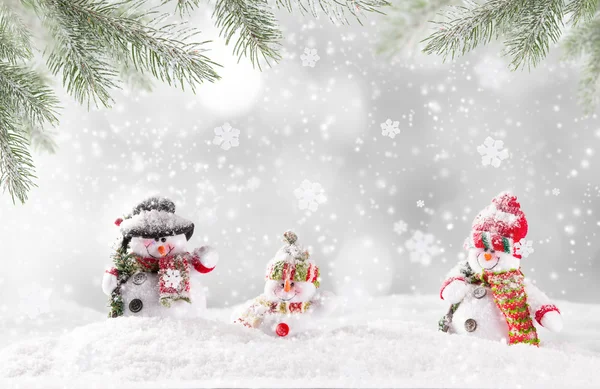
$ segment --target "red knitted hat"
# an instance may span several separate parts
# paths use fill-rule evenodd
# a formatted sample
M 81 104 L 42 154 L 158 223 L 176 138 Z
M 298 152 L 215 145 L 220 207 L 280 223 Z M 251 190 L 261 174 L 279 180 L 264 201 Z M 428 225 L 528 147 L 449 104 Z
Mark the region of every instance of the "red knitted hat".
M 465 248 L 488 248 L 509 253 L 518 258 L 522 257 L 514 253 L 514 243 L 518 242 L 526 236 L 528 229 L 528 224 L 525 216 L 521 209 L 517 197 L 507 192 L 503 192 L 494 198 L 491 204 L 482 210 L 475 218 L 472 225 L 472 233 L 465 243 Z

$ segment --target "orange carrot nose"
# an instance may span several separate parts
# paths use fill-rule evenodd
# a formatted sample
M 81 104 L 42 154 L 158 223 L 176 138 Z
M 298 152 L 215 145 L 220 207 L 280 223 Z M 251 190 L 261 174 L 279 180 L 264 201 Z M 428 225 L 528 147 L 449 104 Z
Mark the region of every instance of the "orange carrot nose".
M 484 256 L 485 260 L 488 261 L 492 259 L 492 255 L 489 253 L 485 253 Z
M 164 246 L 160 245 L 162 246 L 159 246 L 157 250 L 160 254 L 162 256 L 164 256 L 166 254 L 166 250 Z
M 284 290 L 285 292 L 289 292 L 291 289 L 291 285 L 289 280 L 287 280 L 285 281 Z

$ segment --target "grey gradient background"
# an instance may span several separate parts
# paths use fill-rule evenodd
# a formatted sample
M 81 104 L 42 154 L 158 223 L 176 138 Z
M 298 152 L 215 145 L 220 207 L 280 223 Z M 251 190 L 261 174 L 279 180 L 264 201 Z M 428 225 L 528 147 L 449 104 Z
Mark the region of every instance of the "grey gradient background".
M 280 13 L 285 35 L 282 63 L 261 73 L 244 60 L 238 64 L 212 26 L 208 7 L 197 13 L 192 21 L 203 28 L 203 38 L 212 39 L 210 56 L 224 65 L 221 82 L 201 87 L 196 95 L 155 83 L 153 94 L 127 89 L 117 92 L 115 108 L 88 111 L 65 96 L 58 136 L 59 150 L 56 155 L 35 155 L 39 178 L 27 204 L 14 206 L 7 195 L 0 197 L 0 316 L 21 308 L 23 301 L 40 301 L 44 293 L 56 301 L 69 301 L 101 311 L 107 303 L 99 284 L 118 230 L 112 222 L 150 194 L 166 195 L 177 203 L 177 213 L 194 221 L 197 229 L 189 248 L 208 243 L 218 248 L 222 258 L 217 270 L 204 278 L 212 308 L 240 303 L 262 291 L 265 265 L 280 246 L 280 235 L 287 229 L 294 229 L 322 269 L 322 287 L 345 295 L 373 295 L 399 293 L 436 294 L 446 272 L 457 262 L 474 216 L 502 189 L 517 194 L 528 219 L 535 252 L 523 261 L 523 271 L 553 298 L 587 302 L 599 302 L 600 179 L 599 175 L 600 127 L 595 116 L 585 118 L 576 100 L 578 69 L 560 62 L 558 47 L 536 71 L 510 73 L 497 45 L 481 49 L 451 64 L 419 54 L 391 59 L 376 54 L 374 48 L 384 31 L 381 16 L 369 16 L 364 26 L 334 26 L 327 20 Z M 405 244 L 415 230 L 433 234 L 442 251 L 429 266 L 411 262 Z M 311 214 L 301 211 L 293 192 L 304 179 L 322 184 L 328 201 Z M 488 137 L 503 140 L 511 155 L 499 168 L 483 166 L 476 148 Z M 214 128 L 227 122 L 240 131 L 240 146 L 226 151 L 213 144 Z M 382 136 L 380 126 L 387 118 L 400 121 L 401 133 L 393 139 Z M 316 48 L 321 58 L 314 68 L 302 66 L 300 55 L 305 47 Z M 409 231 L 399 236 L 392 228 L 399 219 L 407 222 Z M 417 200 L 424 200 L 425 208 L 416 207 Z M 551 194 L 553 187 L 560 190 L 558 197 Z

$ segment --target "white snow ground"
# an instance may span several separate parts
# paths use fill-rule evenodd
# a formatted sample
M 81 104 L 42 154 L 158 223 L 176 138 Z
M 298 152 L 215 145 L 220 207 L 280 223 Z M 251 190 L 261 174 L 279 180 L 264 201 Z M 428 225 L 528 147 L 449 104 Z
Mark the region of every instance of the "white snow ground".
M 541 329 L 542 347 L 508 346 L 498 343 L 445 334 L 437 332 L 437 322 L 447 305 L 434 296 L 389 296 L 344 306 L 336 316 L 321 324 L 326 328 L 284 339 L 270 337 L 257 331 L 227 324 L 232 309 L 210 309 L 211 320 L 180 321 L 165 319 L 124 318 L 109 320 L 101 313 L 68 305 L 35 321 L 23 321 L 17 327 L 5 317 L 0 324 L 0 388 L 60 388 L 233 387 L 523 387 L 551 388 L 600 387 L 600 305 L 593 305 L 559 302 L 565 321 L 565 332 L 555 335 Z

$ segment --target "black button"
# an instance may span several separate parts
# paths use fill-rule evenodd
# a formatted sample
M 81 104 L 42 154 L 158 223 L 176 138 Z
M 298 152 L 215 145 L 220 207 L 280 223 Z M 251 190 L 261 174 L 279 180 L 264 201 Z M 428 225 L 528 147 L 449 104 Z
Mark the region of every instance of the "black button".
M 476 330 L 477 326 L 477 322 L 473 319 L 467 319 L 464 324 L 467 332 L 473 332 Z
M 478 299 L 480 299 L 484 297 L 487 294 L 487 290 L 483 287 L 477 287 L 473 292 L 473 296 Z
M 134 299 L 129 303 L 129 307 L 130 311 L 136 313 L 141 311 L 143 307 L 143 302 L 139 299 Z
M 147 279 L 147 275 L 145 273 L 141 272 L 140 273 L 136 273 L 133 277 L 133 283 L 136 285 L 140 285 L 144 283 Z

